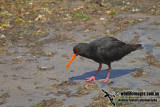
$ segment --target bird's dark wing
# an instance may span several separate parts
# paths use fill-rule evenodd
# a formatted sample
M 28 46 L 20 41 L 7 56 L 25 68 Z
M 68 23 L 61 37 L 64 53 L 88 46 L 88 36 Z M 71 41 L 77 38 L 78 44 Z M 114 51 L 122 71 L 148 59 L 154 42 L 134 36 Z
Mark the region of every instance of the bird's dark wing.
M 94 57 L 97 61 L 98 63 L 98 61 L 104 63 L 107 61 L 111 62 L 112 61 L 120 59 L 122 55 L 121 54 L 125 45 L 125 43 L 118 40 L 118 39 L 111 37 L 103 37 L 105 38 L 101 38 L 91 42 L 92 43 L 89 43 L 90 52 L 92 53 Z

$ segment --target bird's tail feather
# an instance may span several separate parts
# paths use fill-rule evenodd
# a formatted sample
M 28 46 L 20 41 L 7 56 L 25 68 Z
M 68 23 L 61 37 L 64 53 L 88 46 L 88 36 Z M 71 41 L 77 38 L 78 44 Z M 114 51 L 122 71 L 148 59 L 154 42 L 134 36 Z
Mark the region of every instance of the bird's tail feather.
M 139 49 L 143 49 L 142 45 L 141 44 L 137 44 L 134 46 L 136 50 Z
M 128 54 L 129 53 L 136 50 L 140 49 L 144 49 L 143 48 L 141 44 L 131 44 L 127 45 Z

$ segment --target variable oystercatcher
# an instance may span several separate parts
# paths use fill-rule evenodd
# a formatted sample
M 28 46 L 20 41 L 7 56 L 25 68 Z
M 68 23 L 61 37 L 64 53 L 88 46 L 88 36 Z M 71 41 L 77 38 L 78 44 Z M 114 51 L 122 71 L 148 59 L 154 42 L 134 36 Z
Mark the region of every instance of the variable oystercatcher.
M 118 40 L 118 39 L 111 37 L 104 37 L 95 40 L 89 43 L 80 43 L 75 46 L 74 45 L 73 51 L 74 53 L 68 64 L 65 69 L 66 70 L 77 55 L 79 55 L 93 60 L 99 63 L 99 67 L 95 74 L 91 77 L 87 78 L 86 77 L 87 81 L 92 81 L 92 79 L 95 83 L 95 77 L 97 73 L 101 70 L 102 66 L 102 64 L 107 64 L 108 66 L 108 73 L 107 78 L 99 80 L 105 82 L 109 80 L 109 76 L 111 71 L 111 62 L 120 60 L 122 58 L 126 55 L 138 49 L 142 49 L 142 45 L 140 44 L 128 44 Z

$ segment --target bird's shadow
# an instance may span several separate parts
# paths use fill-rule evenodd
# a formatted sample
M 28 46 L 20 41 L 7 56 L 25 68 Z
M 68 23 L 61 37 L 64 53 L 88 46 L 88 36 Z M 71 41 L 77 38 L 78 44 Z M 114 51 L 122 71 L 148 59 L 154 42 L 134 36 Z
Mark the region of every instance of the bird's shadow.
M 114 69 L 112 70 L 111 71 L 109 79 L 110 77 L 110 79 L 113 78 L 119 77 L 133 72 L 137 69 Z M 94 75 L 96 71 L 96 70 L 89 72 L 82 74 L 82 75 L 69 78 L 69 80 L 83 80 Z M 101 70 L 101 72 L 100 70 L 98 74 L 97 74 L 95 79 L 97 80 L 106 78 L 108 73 L 108 70 Z

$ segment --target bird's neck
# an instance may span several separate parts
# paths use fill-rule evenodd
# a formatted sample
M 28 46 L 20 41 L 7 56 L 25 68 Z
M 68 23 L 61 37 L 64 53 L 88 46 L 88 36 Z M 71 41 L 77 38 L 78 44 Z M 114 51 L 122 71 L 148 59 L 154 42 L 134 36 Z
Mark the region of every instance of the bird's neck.
M 85 53 L 80 56 L 82 56 L 88 58 L 90 58 L 90 56 L 88 52 Z
M 82 56 L 90 59 L 91 57 L 90 52 L 87 46 L 85 49 L 85 51 L 79 56 Z

